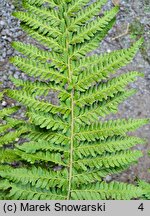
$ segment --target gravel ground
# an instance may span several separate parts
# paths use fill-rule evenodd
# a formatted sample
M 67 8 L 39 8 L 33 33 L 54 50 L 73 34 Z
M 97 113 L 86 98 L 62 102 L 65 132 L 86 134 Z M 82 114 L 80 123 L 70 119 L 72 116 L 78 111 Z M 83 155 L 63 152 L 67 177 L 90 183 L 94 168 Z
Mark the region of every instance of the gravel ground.
M 149 22 L 150 16 L 150 5 L 149 0 L 131 0 L 133 1 L 125 0 L 120 0 L 120 11 L 117 18 L 117 22 L 112 30 L 110 32 L 108 37 L 103 41 L 98 49 L 93 52 L 97 53 L 110 52 L 110 51 L 128 46 L 142 36 L 146 39 L 140 51 L 136 56 L 133 62 L 128 65 L 124 68 L 123 68 L 118 72 L 127 71 L 140 71 L 145 74 L 145 78 L 140 78 L 133 84 L 131 84 L 132 87 L 138 90 L 138 93 L 123 103 L 120 107 L 118 114 L 110 116 L 110 118 L 123 117 L 146 118 L 150 118 L 150 69 L 150 61 L 149 57 L 150 53 L 150 45 L 149 41 L 150 37 L 150 26 Z M 25 80 L 29 78 L 16 68 L 9 63 L 9 58 L 17 54 L 11 47 L 11 42 L 18 40 L 26 42 L 34 42 L 31 38 L 27 37 L 25 33 L 20 29 L 19 23 L 16 19 L 11 16 L 11 14 L 15 9 L 19 7 L 19 3 L 16 4 L 17 0 L 1 0 L 0 3 L 0 80 L 3 84 L 3 88 L 9 87 L 13 89 L 13 86 L 9 79 L 10 74 L 16 78 L 20 78 Z M 142 128 L 138 130 L 135 134 L 141 137 L 147 138 L 147 145 L 142 146 L 138 145 L 135 149 L 141 149 L 144 155 L 139 161 L 137 165 L 132 166 L 130 169 L 125 172 L 118 175 L 110 176 L 107 177 L 107 181 L 114 179 L 127 182 L 134 182 L 138 178 L 147 179 L 145 180 L 150 181 L 150 174 L 146 171 L 150 166 L 150 159 L 146 154 L 148 149 L 150 149 L 150 125 L 147 125 Z M 12 100 L 5 98 L 0 106 L 0 107 L 6 107 L 12 104 Z M 109 0 L 107 6 L 104 8 L 107 9 L 111 7 L 112 3 L 118 2 L 118 0 Z M 56 100 L 56 97 L 52 92 L 51 97 L 52 102 Z M 21 117 L 21 110 L 19 114 Z

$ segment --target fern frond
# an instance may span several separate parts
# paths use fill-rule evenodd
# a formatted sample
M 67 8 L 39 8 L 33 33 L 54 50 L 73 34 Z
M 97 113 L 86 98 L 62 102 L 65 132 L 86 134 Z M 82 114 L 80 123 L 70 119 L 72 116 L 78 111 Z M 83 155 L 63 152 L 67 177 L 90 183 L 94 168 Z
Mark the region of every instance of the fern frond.
M 36 125 L 39 125 L 41 129 L 42 128 L 51 129 L 53 131 L 58 130 L 62 130 L 62 133 L 67 133 L 65 132 L 69 129 L 69 125 L 68 122 L 62 121 L 63 120 L 59 117 L 55 115 L 55 116 L 47 114 L 44 114 L 40 112 L 28 112 L 28 116 L 29 116 L 31 122 Z
M 5 119 L 7 120 L 7 123 L 5 124 L 0 125 L 0 133 L 4 133 L 8 131 L 9 129 L 16 128 L 14 127 L 21 125 L 19 124 L 23 124 L 23 121 L 22 120 L 18 120 L 10 118 Z
M 57 52 L 60 52 L 61 48 L 61 47 L 57 42 L 57 41 L 52 38 L 47 38 L 47 37 L 42 35 L 37 32 L 36 31 L 36 30 L 31 29 L 27 26 L 25 25 L 21 25 L 23 30 L 27 33 L 34 39 L 38 41 L 43 45 L 46 46 L 51 49 Z M 19 48 L 21 49 L 21 52 L 27 52 L 28 55 L 32 55 L 35 58 L 37 58 L 36 53 L 33 53 L 32 50 L 28 50 L 24 47 Z M 19 49 L 18 45 L 17 47 L 17 51 Z M 19 43 L 21 43 L 20 41 Z
M 21 198 L 21 199 L 26 200 L 62 200 L 66 199 L 66 196 L 61 193 L 54 189 L 50 190 L 42 189 L 38 187 L 38 188 L 33 187 L 28 184 L 29 185 L 25 185 L 19 184 L 11 183 L 11 189 L 9 195 L 10 198 L 14 200 L 17 200 Z
M 37 47 L 30 44 L 26 44 L 21 42 L 13 42 L 12 45 L 13 49 L 14 48 L 21 53 L 26 56 L 36 60 L 43 61 L 49 61 L 50 57 L 50 56 L 49 52 L 43 51 L 45 50 L 38 49 Z M 55 45 L 55 51 L 58 51 L 59 50 L 59 46 L 58 48 L 56 42 Z M 51 47 L 52 49 L 52 46 Z
M 32 109 L 35 109 L 37 111 L 49 112 L 54 114 L 59 113 L 68 115 L 70 112 L 70 110 L 67 106 L 66 108 L 63 106 L 59 106 L 53 105 L 47 102 L 37 100 L 33 97 L 32 97 L 26 93 L 21 91 L 13 90 L 7 90 L 7 94 L 11 97 L 17 100 L 28 107 Z
M 103 31 L 101 30 L 105 29 L 106 25 L 108 25 L 111 20 L 115 17 L 118 12 L 118 7 L 114 7 L 114 8 L 105 14 L 104 17 L 100 18 L 98 18 L 95 20 L 91 22 L 85 26 L 84 27 L 80 27 L 77 32 L 73 37 L 70 43 L 71 44 L 75 44 L 84 42 L 86 40 L 90 40 L 94 35 L 97 31 Z
M 22 87 L 22 89 L 26 92 L 30 92 L 31 95 L 42 96 L 42 95 L 47 96 L 49 92 L 50 91 L 49 86 L 46 82 L 38 81 L 33 82 L 31 81 L 27 81 L 29 80 L 25 81 L 20 79 L 17 79 L 13 77 L 10 78 L 13 83 L 14 83 L 16 87 Z M 57 89 L 54 90 L 56 91 L 59 89 L 55 90 Z
M 67 146 L 56 145 L 49 141 L 50 142 L 43 140 L 39 139 L 37 142 L 33 141 L 24 143 L 23 145 L 16 145 L 17 148 L 21 150 L 26 152 L 27 153 L 35 153 L 37 151 L 41 150 L 45 151 L 49 150 L 51 152 L 60 152 L 66 155 L 67 154 L 69 154 L 69 151 Z
M 91 143 L 93 144 L 89 143 L 88 145 L 84 143 L 81 143 L 80 146 L 76 147 L 75 149 L 75 153 L 76 157 L 81 158 L 86 157 L 92 155 L 90 156 L 96 157 L 97 155 L 101 155 L 107 152 L 111 153 L 123 150 L 126 150 L 138 144 L 145 144 L 146 141 L 137 137 L 132 137 L 129 136 L 125 137 L 114 137 L 108 138 L 105 140 L 97 142 Z
M 119 173 L 125 170 L 129 167 L 129 164 L 125 166 L 107 168 L 101 169 L 96 169 L 96 168 L 94 169 L 84 171 L 83 172 L 83 169 L 81 173 L 76 172 L 78 173 L 74 174 L 73 179 L 73 183 L 74 187 L 85 184 L 93 183 L 97 182 L 101 182 L 105 176 L 106 177 L 108 175 Z
M 40 8 L 40 9 L 34 5 L 34 6 L 27 3 L 29 1 L 25 2 L 24 1 L 23 7 L 28 10 L 28 12 L 32 14 L 32 13 L 39 17 L 42 21 L 45 21 L 49 23 L 49 25 L 55 26 L 54 27 L 59 25 L 61 22 L 61 21 L 58 16 L 57 12 L 55 10 L 51 10 L 44 8 Z
M 35 131 L 31 129 L 31 132 L 27 135 L 25 136 L 28 138 L 33 141 L 37 141 L 41 139 L 41 140 L 48 141 L 48 142 L 51 141 L 52 143 L 56 144 L 60 145 L 59 144 L 63 146 L 67 145 L 67 147 L 70 143 L 70 138 L 67 136 L 63 134 L 59 133 L 51 132 L 47 132 L 47 131 L 43 133 L 38 131 Z
M 91 52 L 92 50 L 97 48 L 99 44 L 107 34 L 110 29 L 111 29 L 115 22 L 115 19 L 112 19 L 102 32 L 98 32 L 91 40 L 86 43 L 84 43 L 76 44 L 73 48 L 73 50 L 70 57 L 72 60 L 76 60 L 80 58 L 82 58 L 87 55 L 87 53 Z
M 79 123 L 80 125 L 85 124 L 90 124 L 98 119 L 99 116 L 105 117 L 107 115 L 112 113 L 116 113 L 118 111 L 118 107 L 124 100 L 133 95 L 136 91 L 135 90 L 131 90 L 129 91 L 123 92 L 119 92 L 112 97 L 111 97 L 106 100 L 105 100 L 101 103 L 95 103 L 89 107 L 88 106 L 83 109 L 80 110 L 80 114 L 76 117 L 75 118 L 75 122 Z
M 4 190 L 2 191 L 9 189 L 11 186 L 9 181 L 7 180 L 0 180 L 0 190 Z
M 133 131 L 143 125 L 149 122 L 149 120 L 147 119 L 127 119 L 129 120 L 123 119 L 120 119 L 116 120 L 111 120 L 104 122 L 97 122 L 85 127 L 86 128 L 80 128 L 80 132 L 79 132 L 75 134 L 75 138 L 79 141 L 89 141 L 87 142 L 93 141 L 97 141 L 95 140 L 100 139 L 102 140 L 110 136 L 119 135 L 126 135 L 126 132 L 131 131 Z
M 51 171 L 49 171 L 40 167 L 37 168 L 33 166 L 31 169 L 23 168 L 16 169 L 12 168 L 7 170 L 0 171 L 0 176 L 9 180 L 15 183 L 20 183 L 23 185 L 25 185 L 29 183 L 37 188 L 40 188 L 48 190 L 57 186 L 59 188 L 65 188 L 67 183 L 67 173 L 65 170 L 61 172 Z
M 150 183 L 147 182 L 143 180 L 140 180 L 139 182 L 138 180 L 138 184 L 141 189 L 143 189 L 144 192 L 143 195 L 146 199 L 150 200 Z
M 55 1 L 56 0 L 26 0 L 30 5 L 34 5 L 41 6 L 45 3 L 49 3 L 49 6 L 54 7 L 58 6 Z
M 12 57 L 10 61 L 12 63 L 20 69 L 26 73 L 30 76 L 39 77 L 42 79 L 46 80 L 50 79 L 51 81 L 55 81 L 56 83 L 60 82 L 65 84 L 67 82 L 68 78 L 61 74 L 57 71 L 50 67 L 48 63 L 44 65 L 39 63 L 36 61 L 32 60 L 28 60 L 24 58 L 18 57 Z
M 128 165 L 130 162 L 130 164 L 136 161 L 141 157 L 143 156 L 141 152 L 142 151 L 133 151 L 127 150 L 129 151 L 122 151 L 118 153 L 107 154 L 100 157 L 99 156 L 95 157 L 86 158 L 77 160 L 78 161 L 74 161 L 74 165 L 75 169 L 80 170 L 88 170 L 88 168 L 92 168 L 96 167 L 98 169 L 102 167 L 110 168 L 113 167 L 118 167 Z
M 8 200 L 7 193 L 5 191 L 1 191 L 0 189 L 0 200 Z
M 9 144 L 13 142 L 20 137 L 20 136 L 28 131 L 27 129 L 23 128 L 20 127 L 19 130 L 8 132 L 10 133 L 7 133 L 0 137 L 0 146 L 7 144 Z
M 78 92 L 76 103 L 77 106 L 82 107 L 86 105 L 90 105 L 94 103 L 96 101 L 100 101 L 107 100 L 108 97 L 114 97 L 115 94 L 119 92 L 123 92 L 125 87 L 131 82 L 136 81 L 134 80 L 138 77 L 136 76 L 142 76 L 144 75 L 138 72 L 128 72 L 128 73 L 121 75 L 117 77 L 113 78 L 107 82 L 102 84 L 96 85 L 90 88 L 85 92 L 87 93 L 82 93 L 81 96 Z
M 15 161 L 18 161 L 19 159 L 20 158 L 16 155 L 14 150 L 10 149 L 4 149 L 0 148 L 0 163 L 2 164 L 6 163 L 4 164 L 9 163 L 11 163 Z M 4 170 L 8 170 L 8 166 L 7 168 Z
M 25 92 L 30 92 L 31 95 L 41 96 L 42 95 L 47 96 L 47 94 L 51 91 L 57 92 L 59 93 L 58 96 L 59 97 L 61 101 L 66 100 L 68 98 L 70 98 L 70 94 L 59 84 L 48 83 L 40 81 L 37 80 L 33 82 L 31 81 L 24 81 L 20 79 L 15 79 L 14 77 L 10 77 L 11 81 L 18 87 L 22 87 Z
M 4 93 L 2 92 L 0 92 L 0 102 L 3 98 Z
M 103 182 L 101 183 L 91 184 L 87 186 L 88 185 L 83 186 L 82 189 L 78 190 L 73 190 L 72 193 L 72 199 L 77 200 L 103 200 L 108 199 L 125 200 L 129 200 L 136 197 L 141 197 L 143 190 L 133 185 L 124 183 L 116 182 L 112 182 L 108 184 L 108 183 Z
M 88 56 L 78 61 L 77 60 L 75 66 L 74 64 L 74 68 L 75 74 L 77 74 L 85 69 L 91 68 L 90 69 L 91 71 L 92 67 L 92 66 L 99 65 L 102 70 L 104 66 L 110 66 L 110 69 L 119 69 L 117 68 L 113 68 L 114 66 L 115 65 L 120 64 L 118 65 L 122 64 L 121 67 L 125 65 L 131 61 L 139 49 L 143 42 L 143 38 L 140 38 L 139 40 L 135 42 L 132 46 L 126 49 L 122 49 L 113 51 L 109 53 L 106 53 L 102 55 L 96 55 Z M 122 62 L 123 61 L 125 62 Z
M 46 21 L 39 19 L 41 18 L 37 16 L 37 15 L 26 12 L 20 12 L 22 11 L 18 12 L 14 12 L 13 15 L 13 16 L 17 18 L 23 22 L 27 25 L 32 29 L 35 30 L 35 28 L 37 32 L 45 36 L 46 35 L 50 37 L 51 35 L 54 39 L 55 38 L 60 35 L 61 35 L 61 33 L 57 27 L 50 27 L 50 26 Z
M 20 151 L 21 150 L 16 149 L 15 152 L 18 156 L 22 158 L 22 160 L 24 160 L 32 164 L 39 162 L 51 162 L 57 165 L 61 165 L 66 166 L 66 163 L 63 161 L 60 153 L 51 153 L 47 151 L 45 152 L 37 152 L 34 154 L 32 154 Z
M 81 10 L 76 14 L 75 18 L 71 19 L 70 22 L 69 29 L 67 30 L 75 32 L 78 30 L 78 26 L 81 26 L 94 17 L 92 16 L 95 16 L 99 14 L 102 6 L 106 3 L 106 0 L 101 0 L 103 1 L 97 1 L 93 3 L 88 7 L 85 7 L 85 9 Z
M 69 1 L 71 2 L 68 8 L 67 13 L 68 16 L 74 16 L 74 13 L 77 12 L 90 1 L 88 0 L 72 0 L 74 1 Z
M 124 50 L 113 51 L 112 53 L 106 54 L 102 56 L 94 56 L 88 57 L 81 59 L 79 65 L 75 64 L 75 70 L 77 75 L 79 74 L 78 84 L 77 82 L 76 87 L 79 91 L 84 91 L 97 82 L 101 82 L 100 81 L 109 77 L 110 73 L 114 73 L 116 69 L 118 69 L 122 67 L 128 63 L 132 60 L 134 56 L 142 42 L 142 39 L 141 39 L 135 43 L 131 48 Z M 80 72 L 83 71 L 82 73 Z
M 6 116 L 8 116 L 16 112 L 19 108 L 19 106 L 13 106 L 15 107 L 11 107 L 0 110 L 0 119 L 2 119 Z

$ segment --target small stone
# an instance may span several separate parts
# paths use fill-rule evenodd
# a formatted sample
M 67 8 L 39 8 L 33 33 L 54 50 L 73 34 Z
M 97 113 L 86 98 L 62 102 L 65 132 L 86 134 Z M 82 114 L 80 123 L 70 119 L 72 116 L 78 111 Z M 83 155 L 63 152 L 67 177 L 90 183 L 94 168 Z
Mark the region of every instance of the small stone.
M 2 106 L 5 107 L 7 106 L 7 102 L 6 101 L 2 101 Z
M 11 9 L 13 10 L 15 8 L 14 5 L 11 5 Z
M 112 177 L 108 175 L 108 176 L 105 177 L 105 179 L 108 183 L 109 182 L 112 180 Z
M 6 39 L 7 41 L 12 42 L 12 38 L 8 37 Z
M 17 72 L 14 74 L 14 78 L 19 79 L 19 77 L 20 73 L 18 72 Z
M 4 26 L 5 24 L 5 23 L 2 19 L 0 22 L 0 26 Z
M 3 52 L 2 57 L 5 58 L 6 58 L 6 52 Z
M 62 169 L 62 166 L 56 166 L 53 168 L 54 171 L 58 171 Z
M 19 141 L 19 138 L 16 138 L 15 140 L 16 142 Z
M 150 73 L 147 77 L 147 79 L 150 79 Z
M 7 52 L 7 55 L 12 55 L 13 52 L 10 48 Z
M 107 49 L 107 52 L 110 53 L 112 51 L 109 49 Z
M 8 78 L 5 74 L 3 77 L 3 80 L 7 81 L 8 79 Z

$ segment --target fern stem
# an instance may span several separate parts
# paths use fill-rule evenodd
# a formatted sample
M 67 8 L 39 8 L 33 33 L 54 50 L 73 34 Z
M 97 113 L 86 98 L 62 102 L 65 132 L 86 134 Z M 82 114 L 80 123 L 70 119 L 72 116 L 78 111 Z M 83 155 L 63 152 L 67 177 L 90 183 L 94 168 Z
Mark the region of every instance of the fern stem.
M 74 135 L 74 89 L 72 89 L 71 92 L 71 118 L 70 122 L 71 126 L 70 143 L 70 162 L 69 166 L 68 181 L 68 191 L 67 200 L 69 200 L 71 195 L 71 191 L 72 177 L 73 160 L 73 151 Z M 72 75 L 71 64 L 71 60 L 69 56 L 68 57 L 68 69 L 70 84 L 72 81 Z M 69 49 L 69 40 L 67 43 L 67 52 Z
M 71 199 L 70 198 L 71 188 L 72 176 L 73 160 L 73 149 L 74 133 L 74 105 L 73 96 L 74 94 L 72 89 L 71 98 L 71 139 L 70 154 L 70 164 L 69 168 L 70 166 L 69 173 L 69 180 L 68 193 L 67 200 Z

